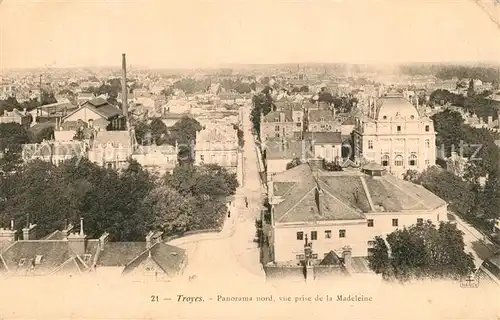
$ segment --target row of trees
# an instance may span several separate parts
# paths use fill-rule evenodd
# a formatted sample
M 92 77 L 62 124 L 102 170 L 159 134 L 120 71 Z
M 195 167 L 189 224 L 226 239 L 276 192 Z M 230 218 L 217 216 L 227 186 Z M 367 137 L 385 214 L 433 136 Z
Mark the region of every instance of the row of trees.
M 160 118 L 154 118 L 151 122 L 143 121 L 137 122 L 135 125 L 135 131 L 137 142 L 142 145 L 159 145 L 168 144 L 173 145 L 177 142 L 179 146 L 179 159 L 182 159 L 182 163 L 188 162 L 191 163 L 194 159 L 191 158 L 192 153 L 191 149 L 195 142 L 196 138 L 196 132 L 202 130 L 202 126 L 196 119 L 186 116 L 169 128 L 165 124 Z
M 472 255 L 464 252 L 465 245 L 461 231 L 457 229 L 456 225 L 449 222 L 441 224 L 437 227 L 429 222 L 425 222 L 395 231 L 388 235 L 385 240 L 381 237 L 376 237 L 374 246 L 368 260 L 370 268 L 378 274 L 382 275 L 385 280 L 393 280 L 404 282 L 417 279 L 456 279 L 461 276 L 466 276 L 475 271 Z
M 470 180 L 476 180 L 480 177 L 486 176 L 490 172 L 497 168 L 500 163 L 500 152 L 494 141 L 499 138 L 497 134 L 485 128 L 475 128 L 464 124 L 464 120 L 461 115 L 457 112 L 448 109 L 432 116 L 435 129 L 438 132 L 436 141 L 438 146 L 444 146 L 444 156 L 448 156 L 454 151 L 461 154 L 466 157 L 475 157 L 470 163 L 467 174 Z
M 462 95 L 452 93 L 447 90 L 440 89 L 433 91 L 430 95 L 430 105 L 442 105 L 449 104 L 464 108 L 468 112 L 474 113 L 479 117 L 485 119 L 489 116 L 492 116 L 495 120 L 498 116 L 498 108 L 500 104 L 487 98 L 490 92 L 484 92 L 479 94 L 469 93 L 467 97 Z
M 405 178 L 423 186 L 443 199 L 449 204 L 449 208 L 477 227 L 486 231 L 491 230 L 494 220 L 499 218 L 500 192 L 500 152 L 495 143 L 497 135 L 487 129 L 478 129 L 465 125 L 463 119 L 459 113 L 450 110 L 446 110 L 432 117 L 437 133 L 437 144 L 444 147 L 444 156 L 449 156 L 453 149 L 459 155 L 469 158 L 462 177 L 438 167 L 430 168 L 420 174 L 413 171 L 407 172 Z M 487 177 L 483 187 L 480 182 L 483 177 Z
M 26 164 L 13 174 L 0 177 L 0 219 L 5 226 L 12 218 L 21 229 L 28 222 L 36 223 L 41 235 L 63 227 L 63 221 L 78 221 L 79 216 L 85 218 L 85 232 L 91 237 L 98 237 L 104 232 L 109 232 L 114 241 L 133 241 L 142 240 L 145 234 L 152 229 L 164 231 L 168 235 L 193 230 L 208 229 L 220 227 L 226 212 L 225 197 L 234 194 L 237 185 L 236 176 L 217 166 L 184 166 L 176 168 L 173 173 L 160 177 L 148 173 L 137 163 L 132 161 L 126 170 L 120 172 L 98 166 L 85 159 L 72 159 L 57 167 L 47 162 L 37 161 Z

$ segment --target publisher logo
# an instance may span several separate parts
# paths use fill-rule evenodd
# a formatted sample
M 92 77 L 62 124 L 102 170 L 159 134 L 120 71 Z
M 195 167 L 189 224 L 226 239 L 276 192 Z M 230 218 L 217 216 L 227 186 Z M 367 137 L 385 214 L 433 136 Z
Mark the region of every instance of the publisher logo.
M 478 288 L 479 286 L 479 278 L 471 274 L 471 275 L 463 277 L 461 277 L 460 282 L 460 286 L 463 288 Z

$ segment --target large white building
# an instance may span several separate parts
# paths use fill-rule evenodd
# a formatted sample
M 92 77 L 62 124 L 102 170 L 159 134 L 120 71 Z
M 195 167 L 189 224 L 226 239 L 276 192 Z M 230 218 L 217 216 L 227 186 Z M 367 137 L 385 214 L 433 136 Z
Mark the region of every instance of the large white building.
M 321 162 L 317 160 L 274 175 L 268 183 L 271 208 L 271 230 L 268 234 L 272 260 L 278 264 L 295 265 L 304 259 L 304 244 L 307 239 L 312 245 L 312 260 L 322 260 L 331 250 L 341 257 L 347 246 L 352 253 L 352 257 L 365 257 L 369 255 L 375 236 L 385 236 L 397 229 L 430 220 L 434 224 L 447 220 L 447 203 L 424 188 L 386 173 L 383 167 L 374 163 L 366 165 L 362 171 L 358 170 L 331 172 L 322 169 Z
M 395 94 L 388 94 L 372 103 L 368 114 L 357 120 L 354 131 L 354 157 L 361 162 L 365 160 L 373 161 L 382 165 L 391 173 L 400 176 L 409 169 L 421 171 L 435 164 L 436 156 L 436 133 L 433 126 L 433 121 L 422 113 L 413 105 L 401 95 Z
M 220 126 L 211 125 L 196 133 L 195 158 L 195 165 L 210 164 L 216 164 L 227 169 L 229 171 L 234 173 L 237 171 L 238 161 L 239 146 L 237 129 L 236 129 L 229 125 L 218 125 Z

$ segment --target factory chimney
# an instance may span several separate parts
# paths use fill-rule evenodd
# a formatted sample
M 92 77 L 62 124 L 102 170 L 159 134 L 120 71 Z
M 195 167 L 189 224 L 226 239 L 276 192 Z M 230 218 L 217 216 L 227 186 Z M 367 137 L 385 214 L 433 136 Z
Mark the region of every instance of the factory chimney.
M 126 63 L 126 55 L 122 53 L 122 110 L 125 121 L 126 129 L 128 129 L 128 120 L 129 122 L 128 115 L 128 91 L 127 84 Z

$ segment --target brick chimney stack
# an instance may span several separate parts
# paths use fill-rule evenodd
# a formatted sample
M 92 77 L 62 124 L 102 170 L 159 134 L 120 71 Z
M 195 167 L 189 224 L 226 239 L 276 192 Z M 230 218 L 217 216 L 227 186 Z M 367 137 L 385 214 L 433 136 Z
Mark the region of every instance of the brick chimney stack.
M 129 122 L 128 115 L 128 90 L 127 83 L 126 62 L 126 55 L 124 52 L 122 55 L 122 112 L 125 119 L 127 130 L 128 128 L 128 120 Z
M 76 232 L 69 234 L 67 238 L 69 243 L 69 245 L 72 251 L 78 255 L 82 255 L 85 254 L 86 250 L 86 235 L 84 234 L 83 219 L 82 217 L 80 220 L 80 233 L 76 233 Z
M 22 229 L 23 233 L 23 240 L 36 240 L 36 224 L 32 224 L 30 223 L 27 227 Z

